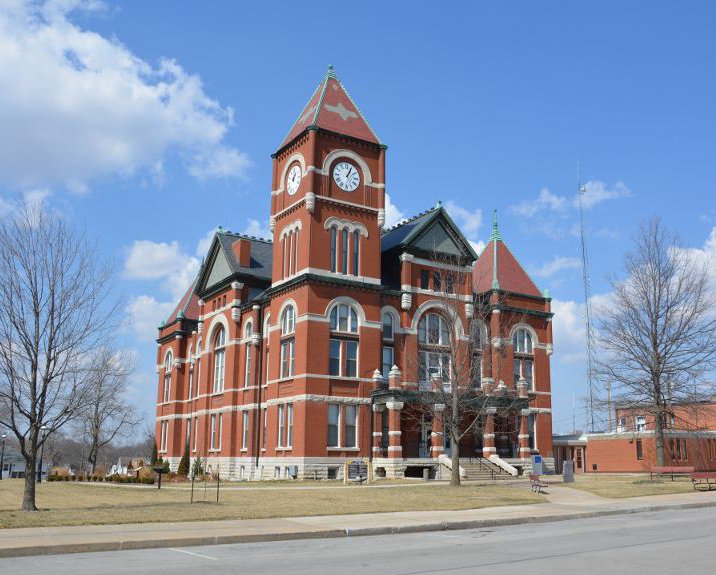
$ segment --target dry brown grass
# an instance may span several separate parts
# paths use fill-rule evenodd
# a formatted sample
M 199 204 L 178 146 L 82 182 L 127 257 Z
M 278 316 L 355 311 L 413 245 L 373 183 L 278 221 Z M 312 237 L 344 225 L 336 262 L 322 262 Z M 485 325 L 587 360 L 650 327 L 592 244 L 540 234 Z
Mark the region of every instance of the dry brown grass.
M 668 478 L 657 479 L 650 481 L 649 476 L 625 475 L 611 475 L 581 474 L 575 476 L 575 482 L 570 484 L 563 484 L 566 486 L 590 492 L 606 498 L 625 498 L 651 495 L 684 493 L 693 491 L 691 480 L 687 478 L 677 478 L 673 481 Z
M 94 485 L 57 482 L 38 484 L 37 502 L 41 512 L 29 513 L 19 511 L 23 485 L 22 480 L 0 481 L 0 527 L 7 528 L 46 526 L 213 520 L 224 519 L 242 519 L 403 511 L 438 510 L 459 510 L 543 502 L 544 497 L 532 494 L 524 488 L 490 485 L 469 485 L 454 489 L 444 484 L 402 484 L 393 488 L 362 486 L 322 486 L 310 482 L 311 488 L 303 489 L 228 488 L 221 491 L 220 504 L 215 503 L 215 491 L 207 490 L 207 498 L 211 503 L 189 503 L 189 491 L 182 489 L 160 489 L 142 487 Z M 203 488 L 197 488 L 194 496 L 203 499 Z

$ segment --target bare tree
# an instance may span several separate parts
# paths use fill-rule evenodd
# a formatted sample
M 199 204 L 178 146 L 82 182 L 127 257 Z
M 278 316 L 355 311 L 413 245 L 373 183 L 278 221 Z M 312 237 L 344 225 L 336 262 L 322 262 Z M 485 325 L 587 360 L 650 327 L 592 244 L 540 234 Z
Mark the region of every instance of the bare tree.
M 89 446 L 87 458 L 93 474 L 97 468 L 99 453 L 105 447 L 111 444 L 115 439 L 123 436 L 128 430 L 141 422 L 141 417 L 137 417 L 136 409 L 127 400 L 127 379 L 133 369 L 133 361 L 130 354 L 116 352 L 109 348 L 101 348 L 96 354 L 94 361 L 93 375 L 88 383 L 87 396 L 87 406 L 75 422 L 80 430 L 87 433 L 89 440 Z
M 35 473 L 38 451 L 48 437 L 77 416 L 87 405 L 89 385 L 94 376 L 93 353 L 106 346 L 113 329 L 118 305 L 108 302 L 110 268 L 99 261 L 96 252 L 83 235 L 72 230 L 64 219 L 43 205 L 22 204 L 0 223 L 0 369 L 0 422 L 14 434 L 26 464 L 25 482 L 22 510 L 35 511 Z
M 500 342 L 505 333 L 492 333 L 491 315 L 494 310 L 502 310 L 505 294 L 495 291 L 473 297 L 471 291 L 464 288 L 469 285 L 470 269 L 465 266 L 462 258 L 448 257 L 437 253 L 432 257 L 440 266 L 434 277 L 436 298 L 443 313 L 425 317 L 419 326 L 419 345 L 430 347 L 428 352 L 419 354 L 417 365 L 422 388 L 415 393 L 413 403 L 418 407 L 411 414 L 416 421 L 426 413 L 442 422 L 444 437 L 450 439 L 451 485 L 460 486 L 460 441 L 469 435 L 485 433 L 485 416 L 506 417 L 519 407 L 528 407 L 526 388 L 522 395 L 512 386 L 483 377 L 483 373 L 491 373 L 494 361 L 497 373 L 503 372 L 500 363 L 506 359 L 505 345 L 493 351 L 491 343 L 495 337 Z M 462 296 L 470 293 L 471 300 L 467 303 Z M 460 309 L 471 310 L 462 316 Z
M 624 408 L 630 408 L 653 416 L 658 465 L 664 465 L 665 430 L 674 414 L 674 406 L 706 399 L 713 393 L 713 388 L 701 381 L 716 365 L 716 319 L 713 294 L 709 290 L 708 263 L 696 261 L 693 253 L 682 247 L 677 237 L 666 229 L 658 218 L 641 225 L 635 235 L 632 251 L 625 256 L 624 267 L 627 278 L 612 281 L 613 298 L 609 305 L 600 310 L 599 339 L 602 355 L 598 363 L 598 375 L 611 385 L 615 403 Z

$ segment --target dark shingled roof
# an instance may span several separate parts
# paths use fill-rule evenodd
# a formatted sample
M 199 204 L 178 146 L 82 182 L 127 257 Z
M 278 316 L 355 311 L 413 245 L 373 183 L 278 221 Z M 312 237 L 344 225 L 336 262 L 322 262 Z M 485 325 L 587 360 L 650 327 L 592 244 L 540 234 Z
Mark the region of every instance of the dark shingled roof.
M 407 238 L 414 232 L 433 219 L 441 208 L 439 207 L 434 207 L 408 219 L 402 221 L 390 228 L 383 231 L 381 238 L 381 251 L 387 251 L 404 243 Z
M 272 241 L 223 230 L 218 230 L 216 235 L 233 273 L 244 273 L 271 280 L 272 268 Z M 251 259 L 249 268 L 240 266 L 232 249 L 232 244 L 239 239 L 248 239 L 251 243 Z

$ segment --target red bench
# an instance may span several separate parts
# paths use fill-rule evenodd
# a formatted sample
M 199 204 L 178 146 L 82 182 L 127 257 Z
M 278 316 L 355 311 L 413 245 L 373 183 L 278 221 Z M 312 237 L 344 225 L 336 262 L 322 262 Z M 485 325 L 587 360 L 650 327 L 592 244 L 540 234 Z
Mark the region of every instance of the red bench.
M 697 486 L 706 485 L 710 491 L 712 485 L 716 486 L 716 472 L 693 472 L 691 475 L 694 490 L 697 490 Z
M 694 467 L 686 466 L 664 466 L 662 467 L 658 466 L 650 468 L 650 477 L 653 481 L 654 476 L 665 475 L 669 475 L 673 482 L 675 475 L 686 476 L 691 476 L 694 472 Z
M 530 479 L 531 491 L 538 493 L 542 493 L 542 489 L 547 488 L 547 483 L 541 481 L 540 476 L 532 473 L 529 477 Z

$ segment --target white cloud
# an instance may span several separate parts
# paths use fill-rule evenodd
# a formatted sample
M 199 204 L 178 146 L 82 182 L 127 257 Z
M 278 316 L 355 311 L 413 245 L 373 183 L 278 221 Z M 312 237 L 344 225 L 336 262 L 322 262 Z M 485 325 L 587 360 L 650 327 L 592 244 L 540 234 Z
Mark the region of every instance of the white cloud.
M 213 228 L 208 231 L 206 235 L 198 241 L 196 250 L 195 255 L 201 258 L 205 257 L 210 247 L 216 232 L 218 228 Z
M 183 252 L 176 241 L 169 243 L 137 240 L 127 250 L 127 256 L 124 263 L 123 275 L 128 279 L 153 280 L 162 280 L 162 288 L 173 296 L 175 301 L 179 300 L 194 279 L 199 268 L 200 260 Z
M 518 204 L 510 206 L 509 211 L 514 214 L 525 217 L 532 217 L 541 212 L 563 212 L 568 206 L 568 201 L 566 197 L 555 195 L 548 188 L 543 188 L 535 200 L 526 200 Z
M 478 256 L 480 256 L 486 245 L 485 241 L 479 240 L 481 241 L 468 240 L 473 249 Z
M 532 271 L 532 274 L 537 277 L 545 278 L 549 278 L 562 271 L 573 269 L 579 269 L 581 266 L 580 259 L 561 256 L 555 256 L 552 260 L 544 264 L 539 268 Z
M 391 200 L 390 195 L 386 193 L 385 196 L 385 215 L 386 219 L 385 226 L 387 228 L 391 227 L 397 224 L 405 218 L 404 212 L 401 211 Z
M 622 198 L 631 196 L 632 194 L 628 187 L 623 182 L 617 182 L 609 188 L 604 182 L 592 180 L 583 185 L 585 192 L 582 196 L 582 204 L 584 209 L 588 209 L 598 204 L 608 200 Z M 579 208 L 579 196 L 576 196 L 572 202 L 573 207 Z
M 585 368 L 586 356 L 586 341 L 585 306 L 583 302 L 553 299 L 551 304 L 554 315 L 553 323 L 554 357 L 555 361 L 566 364 L 577 364 Z M 590 299 L 593 318 L 598 318 L 601 310 L 609 306 L 612 300 L 612 293 L 593 295 Z
M 226 144 L 225 137 L 233 122 L 233 110 L 207 96 L 199 76 L 187 73 L 176 61 L 165 59 L 154 65 L 142 60 L 117 40 L 82 28 L 72 21 L 70 13 L 78 9 L 96 11 L 102 8 L 102 2 L 71 0 L 36 2 L 25 0 L 5 0 L 0 6 L 0 183 L 19 188 L 64 185 L 76 193 L 85 193 L 91 180 L 114 175 L 129 175 L 143 171 L 158 175 L 166 155 L 175 154 L 184 162 L 189 173 L 198 178 L 242 176 L 250 162 L 244 154 Z
M 708 237 L 701 248 L 682 248 L 688 255 L 693 263 L 700 269 L 707 269 L 712 292 L 716 293 L 716 227 L 713 227 Z
M 258 220 L 254 219 L 248 219 L 247 225 L 241 233 L 245 235 L 252 236 L 260 238 L 271 238 L 272 234 L 268 228 L 268 223 L 262 223 Z
M 157 335 L 157 327 L 167 319 L 175 307 L 176 303 L 170 302 L 160 302 L 152 296 L 146 295 L 141 295 L 131 300 L 127 308 L 128 316 L 128 323 L 137 338 L 142 341 L 152 341 L 156 339 Z
M 459 225 L 462 232 L 470 239 L 476 239 L 482 225 L 482 221 L 483 217 L 481 208 L 473 211 L 463 208 L 452 201 L 448 201 L 445 207 L 450 216 L 456 220 Z

